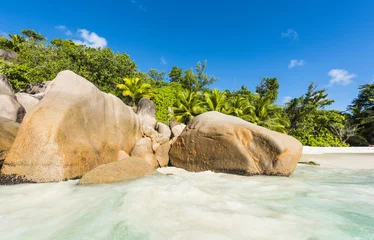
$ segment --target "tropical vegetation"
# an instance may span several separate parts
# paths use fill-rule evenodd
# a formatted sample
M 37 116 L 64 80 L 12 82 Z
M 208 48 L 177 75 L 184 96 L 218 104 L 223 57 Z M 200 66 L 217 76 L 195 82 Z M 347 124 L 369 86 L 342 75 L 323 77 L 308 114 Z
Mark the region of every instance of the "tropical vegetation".
M 216 111 L 235 116 L 251 123 L 294 136 L 305 145 L 316 146 L 333 146 L 366 145 L 374 144 L 374 84 L 367 84 L 360 86 L 357 98 L 353 99 L 345 112 L 325 109 L 335 101 L 329 99 L 325 89 L 320 89 L 312 82 L 302 96 L 292 99 L 283 106 L 277 105 L 279 83 L 277 78 L 261 78 L 259 84 L 252 93 L 245 85 L 236 91 L 213 89 L 209 87 L 218 80 L 213 76 L 206 73 L 207 61 L 197 63 L 194 69 L 183 69 L 174 65 L 169 72 L 153 69 L 142 73 L 126 53 L 114 53 L 110 48 L 93 48 L 76 43 L 72 40 L 56 39 L 49 41 L 41 34 L 31 30 L 22 30 L 20 34 L 11 34 L 7 37 L 0 37 L 0 49 L 13 52 L 18 56 L 14 59 L 0 59 L 0 73 L 5 74 L 16 91 L 23 91 L 29 84 L 51 80 L 61 71 L 68 69 L 73 71 L 87 79 L 103 91 L 117 96 L 133 108 L 142 97 L 150 98 L 156 105 L 156 117 L 158 121 L 168 123 L 172 121 L 187 123 L 193 118 L 206 111 Z

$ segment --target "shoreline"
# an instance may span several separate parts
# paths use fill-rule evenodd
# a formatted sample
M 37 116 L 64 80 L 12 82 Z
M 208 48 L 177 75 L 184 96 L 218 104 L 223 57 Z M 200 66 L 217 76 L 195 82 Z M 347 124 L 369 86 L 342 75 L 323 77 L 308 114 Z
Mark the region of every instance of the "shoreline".
M 316 167 L 346 169 L 374 169 L 374 147 L 312 147 L 304 146 L 302 156 L 299 162 L 309 162 L 311 161 L 321 165 Z
M 328 154 L 374 154 L 374 147 L 315 147 L 305 146 L 304 145 L 302 154 L 305 155 Z

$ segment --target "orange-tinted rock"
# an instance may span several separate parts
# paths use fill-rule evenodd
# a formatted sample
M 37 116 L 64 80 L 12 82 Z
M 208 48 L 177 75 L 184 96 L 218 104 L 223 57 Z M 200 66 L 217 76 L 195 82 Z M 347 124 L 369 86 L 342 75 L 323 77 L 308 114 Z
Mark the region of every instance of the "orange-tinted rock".
M 62 71 L 49 86 L 49 91 L 39 103 L 27 113 L 20 127 L 13 145 L 7 156 L 1 171 L 2 175 L 11 176 L 26 182 L 51 182 L 77 178 L 100 165 L 116 161 L 120 150 L 129 152 L 141 136 L 139 119 L 133 111 L 115 96 L 101 92 L 90 82 L 70 71 Z
M 201 171 L 212 170 L 210 171 L 247 175 L 259 175 L 257 174 L 289 176 L 293 172 L 302 153 L 302 144 L 293 137 L 266 129 L 243 120 L 239 118 L 216 112 L 207 112 L 196 117 L 190 122 L 172 146 L 170 153 L 170 161 L 173 166 L 183 168 L 189 171 Z

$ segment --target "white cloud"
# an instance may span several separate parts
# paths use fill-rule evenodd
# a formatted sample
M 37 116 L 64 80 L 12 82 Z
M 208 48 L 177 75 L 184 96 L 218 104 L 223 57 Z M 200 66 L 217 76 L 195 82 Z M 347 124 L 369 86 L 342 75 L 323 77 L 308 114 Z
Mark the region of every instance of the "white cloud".
M 105 38 L 98 36 L 95 32 L 91 32 L 85 29 L 79 29 L 78 32 L 83 40 L 84 41 L 78 40 L 73 40 L 75 43 L 84 45 L 95 48 L 105 48 L 107 45 L 107 41 Z
M 0 31 L 0 36 L 3 36 L 8 37 L 8 34 L 6 32 Z
M 353 78 L 357 77 L 356 74 L 351 74 L 347 71 L 343 69 L 333 69 L 328 72 L 328 76 L 332 77 L 331 78 L 329 83 L 329 87 L 330 86 L 334 84 L 347 85 L 351 83 Z
M 299 34 L 293 29 L 288 29 L 287 32 L 282 32 L 281 35 L 283 38 L 290 38 L 294 40 L 297 40 L 299 36 Z
M 137 6 L 138 6 L 138 8 L 142 11 L 146 12 L 147 10 L 145 7 L 136 0 L 130 0 L 131 3 Z
M 166 65 L 167 65 L 167 59 L 166 61 L 165 57 L 161 57 L 160 62 L 161 64 Z
M 291 69 L 297 66 L 303 66 L 305 64 L 304 60 L 291 60 L 288 66 L 289 69 Z
M 292 98 L 291 96 L 285 96 L 282 101 L 283 105 L 284 104 L 290 101 Z
M 72 32 L 64 25 L 58 25 L 60 26 L 56 26 L 55 28 L 60 30 L 63 31 L 64 31 L 64 32 L 67 36 L 71 36 L 72 34 Z

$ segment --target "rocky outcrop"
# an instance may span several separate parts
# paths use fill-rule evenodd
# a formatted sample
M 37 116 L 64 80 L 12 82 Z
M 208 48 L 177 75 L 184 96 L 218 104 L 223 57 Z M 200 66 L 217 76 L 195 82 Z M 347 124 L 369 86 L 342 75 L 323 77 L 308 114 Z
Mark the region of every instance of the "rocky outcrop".
M 5 60 L 9 60 L 16 59 L 18 55 L 17 54 L 17 53 L 11 51 L 0 49 L 0 58 L 4 58 Z
M 182 123 L 180 123 L 172 122 L 171 124 L 172 138 L 172 142 L 175 142 L 178 137 L 183 131 L 186 127 L 186 125 Z
M 159 122 L 156 124 L 156 128 L 157 132 L 163 136 L 164 136 L 169 139 L 171 138 L 171 129 L 166 124 Z
M 141 98 L 138 104 L 138 106 L 137 111 L 136 111 L 139 117 L 144 128 L 151 127 L 149 128 L 155 129 L 157 121 L 156 120 L 156 108 L 153 102 L 146 98 Z
M 49 85 L 53 81 L 47 81 L 45 82 L 40 82 L 32 83 L 27 86 L 25 90 L 25 92 L 32 95 L 35 94 L 44 93 Z
M 9 119 L 4 118 L 0 117 L 0 170 L 6 156 L 8 151 L 9 151 L 13 144 L 16 135 L 19 128 L 19 124 L 14 122 Z
M 216 112 L 207 112 L 196 117 L 188 123 L 186 128 L 177 139 L 170 151 L 170 161 L 173 166 L 183 168 L 189 171 L 201 171 L 212 170 L 210 171 L 247 175 L 273 175 L 288 176 L 293 172 L 302 153 L 302 144 L 294 138 L 290 136 L 269 130 L 250 123 L 235 117 Z
M 5 160 L 1 177 L 9 179 L 20 179 L 26 182 L 51 182 L 79 178 L 89 171 L 102 164 L 106 164 L 117 160 L 121 150 L 127 153 L 131 151 L 136 142 L 141 138 L 140 124 L 139 119 L 134 112 L 119 99 L 112 95 L 101 92 L 90 82 L 70 71 L 63 71 L 57 76 L 45 97 L 33 108 L 26 115 L 20 127 L 14 143 Z
M 168 142 L 166 142 L 162 144 L 155 150 L 155 157 L 157 161 L 159 166 L 162 167 L 167 167 L 169 163 L 169 159 L 170 143 Z
M 80 185 L 95 184 L 111 183 L 131 180 L 142 177 L 146 175 L 152 174 L 154 168 L 147 163 L 144 159 L 136 157 L 129 157 L 124 160 L 102 165 L 101 165 L 94 169 L 86 173 L 79 182 Z
M 15 93 L 16 100 L 22 105 L 26 112 L 28 112 L 38 104 L 40 100 L 36 98 L 29 94 L 25 93 L 17 93 L 16 95 Z
M 142 138 L 136 142 L 136 143 L 130 154 L 133 157 L 138 157 L 142 158 L 150 165 L 154 168 L 156 168 L 158 167 L 158 163 L 153 152 L 152 145 L 152 141 L 150 138 L 146 137 L 144 138 Z
M 0 117 L 6 118 L 20 123 L 22 120 L 25 114 L 25 110 L 17 101 L 15 97 L 14 92 L 12 88 L 10 83 L 5 75 L 1 74 L 0 75 Z
M 5 95 L 14 96 L 14 92 L 7 78 L 4 74 L 0 74 L 0 95 Z

